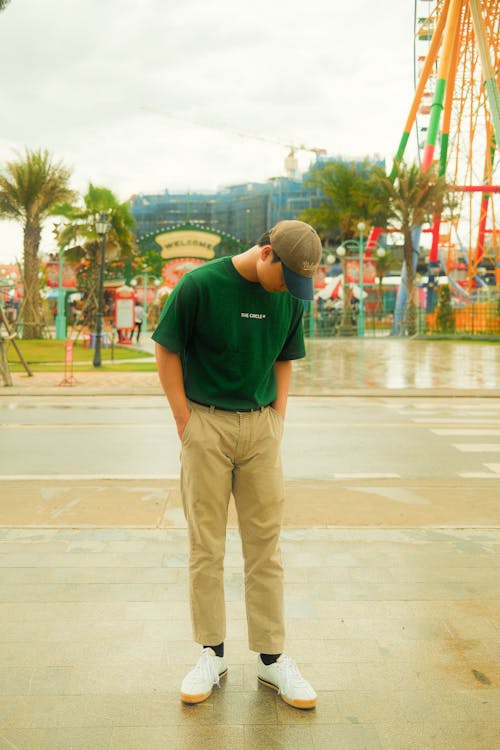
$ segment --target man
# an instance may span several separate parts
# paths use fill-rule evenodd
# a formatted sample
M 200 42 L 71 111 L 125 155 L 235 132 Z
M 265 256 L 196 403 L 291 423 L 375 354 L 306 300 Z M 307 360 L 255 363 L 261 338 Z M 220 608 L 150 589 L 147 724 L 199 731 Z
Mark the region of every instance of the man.
M 294 661 L 284 653 L 283 571 L 278 547 L 284 498 L 280 450 L 293 359 L 305 357 L 302 323 L 303 302 L 313 298 L 313 277 L 322 256 L 321 241 L 313 228 L 301 221 L 282 221 L 260 238 L 258 244 L 239 255 L 217 259 L 185 275 L 169 297 L 154 336 L 159 377 L 173 413 L 181 443 L 181 494 L 188 525 L 190 549 L 190 598 L 194 640 L 204 647 L 199 661 L 182 682 L 181 699 L 188 704 L 204 701 L 228 670 L 223 651 L 226 632 L 223 571 L 228 505 L 232 491 L 235 500 L 245 567 L 245 595 L 250 649 L 258 653 L 257 674 L 260 681 L 277 690 L 285 701 L 296 708 L 314 708 L 317 696 L 310 684 L 303 679 Z

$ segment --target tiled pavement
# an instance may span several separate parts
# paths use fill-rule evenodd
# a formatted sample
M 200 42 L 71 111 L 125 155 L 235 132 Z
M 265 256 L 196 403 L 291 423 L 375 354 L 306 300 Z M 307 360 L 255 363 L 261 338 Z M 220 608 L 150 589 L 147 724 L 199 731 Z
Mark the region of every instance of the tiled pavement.
M 275 693 L 256 683 L 255 656 L 247 650 L 240 545 L 236 530 L 229 530 L 226 564 L 229 677 L 205 704 L 188 708 L 178 701 L 178 688 L 183 675 L 196 659 L 200 648 L 191 642 L 187 602 L 187 542 L 183 529 L 130 530 L 112 529 L 7 529 L 0 532 L 0 750 L 155 750 L 159 749 L 270 750 L 276 748 L 331 750 L 499 750 L 500 739 L 500 532 L 483 530 L 284 529 L 282 545 L 286 572 L 288 648 L 319 693 L 318 709 L 303 713 L 285 705 Z

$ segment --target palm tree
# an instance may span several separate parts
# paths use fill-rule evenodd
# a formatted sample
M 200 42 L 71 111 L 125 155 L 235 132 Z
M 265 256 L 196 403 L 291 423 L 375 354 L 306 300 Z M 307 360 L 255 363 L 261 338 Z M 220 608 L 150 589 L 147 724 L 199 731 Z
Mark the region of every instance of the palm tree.
M 79 207 L 65 202 L 54 210 L 57 215 L 67 219 L 67 223 L 57 226 L 57 238 L 60 248 L 66 248 L 66 258 L 70 261 L 80 263 L 80 280 L 79 287 L 86 292 L 86 300 L 82 322 L 92 329 L 95 327 L 98 305 L 98 286 L 101 257 L 101 240 L 96 230 L 96 220 L 101 212 L 109 213 L 110 230 L 106 236 L 106 261 L 122 259 L 131 256 L 136 250 L 135 238 L 132 229 L 135 224 L 128 201 L 120 204 L 111 190 L 90 184 L 87 192 L 83 199 L 84 205 Z
M 354 237 L 357 232 L 357 225 L 361 220 L 365 221 L 374 218 L 373 203 L 371 192 L 371 176 L 375 167 L 365 160 L 362 164 L 351 162 L 331 161 L 317 167 L 313 167 L 306 184 L 317 189 L 322 195 L 323 201 L 318 207 L 305 209 L 298 218 L 314 225 L 323 237 L 327 237 L 334 242 L 338 242 Z
M 8 4 L 9 4 L 10 0 L 0 0 L 0 12 L 4 10 Z
M 416 332 L 416 309 L 414 301 L 414 286 L 419 247 L 414 248 L 413 233 L 433 214 L 440 213 L 448 190 L 445 177 L 437 175 L 433 166 L 423 172 L 417 163 L 407 165 L 402 161 L 395 163 L 393 179 L 380 170 L 376 170 L 373 177 L 373 192 L 376 203 L 382 214 L 386 215 L 388 225 L 403 234 L 403 247 L 404 263 L 402 277 L 405 283 L 406 295 L 405 317 L 408 333 L 413 336 Z
M 18 159 L 7 163 L 0 173 L 0 217 L 21 221 L 23 225 L 23 278 L 24 294 L 22 314 L 24 338 L 40 338 L 42 334 L 42 321 L 38 274 L 39 270 L 39 248 L 43 221 L 53 213 L 54 206 L 62 201 L 72 200 L 75 194 L 69 187 L 70 171 L 60 163 L 53 162 L 47 150 L 27 151 L 24 156 L 18 155 Z

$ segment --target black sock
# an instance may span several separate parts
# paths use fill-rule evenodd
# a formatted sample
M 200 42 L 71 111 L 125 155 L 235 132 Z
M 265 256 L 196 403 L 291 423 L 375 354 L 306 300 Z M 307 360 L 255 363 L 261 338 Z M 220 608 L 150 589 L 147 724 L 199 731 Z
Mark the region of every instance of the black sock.
M 260 656 L 263 663 L 267 666 L 272 664 L 276 662 L 281 655 L 282 654 L 265 654 L 261 653 Z
M 203 648 L 210 648 L 215 652 L 216 656 L 221 657 L 225 656 L 224 655 L 224 643 L 220 643 L 220 644 L 213 646 L 214 645 L 208 646 L 204 645 Z

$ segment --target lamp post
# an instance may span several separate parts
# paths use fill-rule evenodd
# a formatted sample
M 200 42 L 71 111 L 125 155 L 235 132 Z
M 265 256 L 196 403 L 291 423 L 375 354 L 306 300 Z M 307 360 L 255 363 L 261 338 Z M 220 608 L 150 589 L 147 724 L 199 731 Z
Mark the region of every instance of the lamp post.
M 63 225 L 55 223 L 53 232 L 57 241 L 59 245 L 59 252 L 58 285 L 57 312 L 55 322 L 55 339 L 60 340 L 66 338 L 66 332 L 65 297 L 63 283 L 64 257 L 65 246 L 63 244 L 59 244 L 59 239 Z
M 96 223 L 96 229 L 97 233 L 101 238 L 101 260 L 99 274 L 98 301 L 98 307 L 93 364 L 94 367 L 101 367 L 101 349 L 102 329 L 103 315 L 104 297 L 103 293 L 106 246 L 106 235 L 109 230 L 109 225 L 108 220 L 109 214 L 106 212 L 101 212 L 97 218 Z
M 354 330 L 352 322 L 352 313 L 350 303 L 350 296 L 351 292 L 350 287 L 347 281 L 347 260 L 346 255 L 347 251 L 346 246 L 349 242 L 348 240 L 337 248 L 336 253 L 341 260 L 343 272 L 342 293 L 342 315 L 338 332 L 339 336 L 350 336 L 354 335 Z
M 337 256 L 341 258 L 344 267 L 343 302 L 343 312 L 341 324 L 338 332 L 342 335 L 352 335 L 352 331 L 349 292 L 349 286 L 346 279 L 347 263 L 347 254 L 350 249 L 357 251 L 359 266 L 359 280 L 358 284 L 359 292 L 358 337 L 364 337 L 365 329 L 364 286 L 364 234 L 366 226 L 363 222 L 359 222 L 357 226 L 359 233 L 359 240 L 346 240 L 337 248 L 336 252 Z
M 365 319 L 364 296 L 364 244 L 363 237 L 365 229 L 365 225 L 363 222 L 359 222 L 357 226 L 359 233 L 359 262 L 360 272 L 359 287 L 360 293 L 358 323 L 358 334 L 360 337 L 364 337 L 365 329 Z

